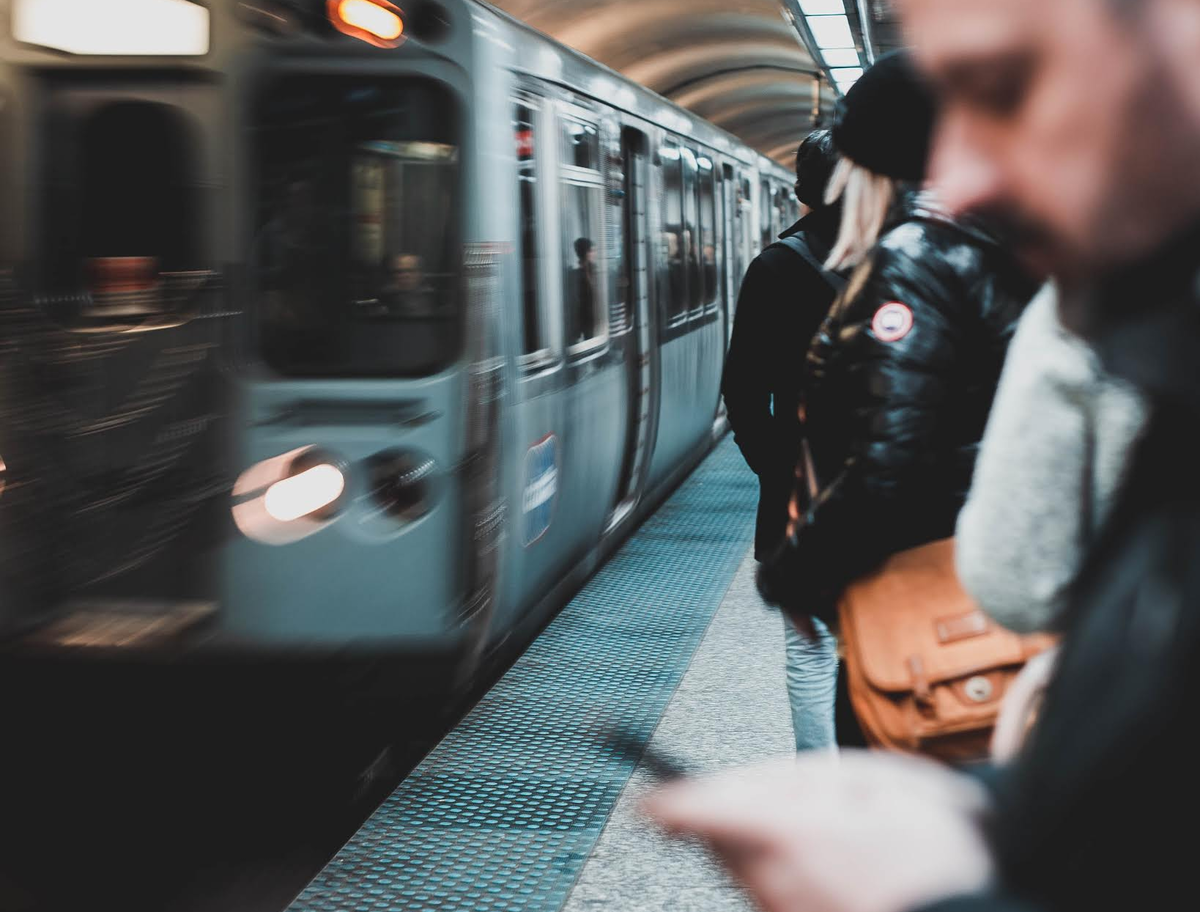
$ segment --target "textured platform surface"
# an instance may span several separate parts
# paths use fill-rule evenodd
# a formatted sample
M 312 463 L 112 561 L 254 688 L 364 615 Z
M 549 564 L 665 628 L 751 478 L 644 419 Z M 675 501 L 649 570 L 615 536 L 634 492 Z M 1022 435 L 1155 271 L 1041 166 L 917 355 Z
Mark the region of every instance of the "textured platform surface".
M 758 485 L 727 438 L 586 586 L 473 711 L 427 757 L 293 903 L 295 912 L 334 910 L 511 910 L 517 912 L 561 909 L 637 763 L 602 737 L 615 724 L 645 739 L 650 737 L 679 685 L 751 542 Z
M 651 749 L 701 773 L 793 754 L 794 744 L 785 680 L 782 617 L 762 604 L 754 583 L 755 562 L 749 548 L 746 557 L 650 741 Z M 562 912 L 755 912 L 749 898 L 720 870 L 707 851 L 692 842 L 669 838 L 648 824 L 637 805 L 656 785 L 650 770 L 640 763 L 620 797 Z

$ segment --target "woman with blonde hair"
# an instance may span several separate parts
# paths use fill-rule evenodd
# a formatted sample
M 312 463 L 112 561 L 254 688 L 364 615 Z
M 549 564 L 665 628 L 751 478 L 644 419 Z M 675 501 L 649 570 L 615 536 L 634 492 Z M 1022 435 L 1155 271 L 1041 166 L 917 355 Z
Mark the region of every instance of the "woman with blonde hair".
M 953 219 L 938 208 L 935 197 L 919 192 L 935 115 L 931 98 L 902 51 L 880 58 L 848 92 L 832 135 L 844 159 L 830 181 L 829 195 L 843 201 L 842 223 L 826 266 L 855 271 L 807 351 L 804 413 L 811 465 L 801 467 L 786 539 L 759 571 L 759 590 L 768 602 L 781 605 L 802 627 L 810 615 L 832 623 L 838 597 L 846 585 L 898 551 L 951 536 L 971 481 L 974 461 L 1014 325 L 1036 287 L 994 233 L 982 224 Z

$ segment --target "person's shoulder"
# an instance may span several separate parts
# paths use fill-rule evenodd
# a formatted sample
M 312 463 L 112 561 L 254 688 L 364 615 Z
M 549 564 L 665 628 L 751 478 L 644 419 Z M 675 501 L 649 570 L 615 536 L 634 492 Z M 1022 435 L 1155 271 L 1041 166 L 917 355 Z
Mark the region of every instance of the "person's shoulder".
M 758 263 L 762 271 L 789 282 L 799 282 L 814 281 L 823 282 L 816 267 L 799 252 L 793 249 L 782 240 L 774 242 L 762 251 L 751 265 Z

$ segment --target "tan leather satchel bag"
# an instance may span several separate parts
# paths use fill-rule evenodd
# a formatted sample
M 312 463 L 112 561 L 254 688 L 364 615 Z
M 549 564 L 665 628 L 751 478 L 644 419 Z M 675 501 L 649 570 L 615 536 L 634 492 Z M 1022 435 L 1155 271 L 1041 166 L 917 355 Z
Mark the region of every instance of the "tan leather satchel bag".
M 1055 644 L 1055 638 L 1045 635 L 1021 636 L 998 626 L 977 607 L 958 581 L 954 566 L 954 539 L 944 539 L 893 555 L 879 569 L 849 585 L 838 604 L 850 700 L 869 743 L 879 747 L 928 755 L 951 763 L 987 759 L 993 727 L 1006 691 L 1027 660 Z

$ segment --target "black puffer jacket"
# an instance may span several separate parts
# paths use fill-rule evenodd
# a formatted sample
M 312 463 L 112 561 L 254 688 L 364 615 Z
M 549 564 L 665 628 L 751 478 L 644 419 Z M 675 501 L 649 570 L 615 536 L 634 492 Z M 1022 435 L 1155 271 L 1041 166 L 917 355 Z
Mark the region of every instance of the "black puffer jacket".
M 1014 325 L 1037 286 L 984 228 L 953 221 L 924 196 L 908 195 L 897 207 L 897 215 L 867 262 L 856 271 L 809 348 L 806 381 L 807 436 L 815 464 L 819 494 L 790 526 L 784 542 L 760 571 L 760 589 L 765 599 L 797 612 L 831 619 L 835 598 L 847 583 L 898 550 L 951 535 L 969 487 L 974 461 Z M 806 500 L 798 490 L 794 507 Z

